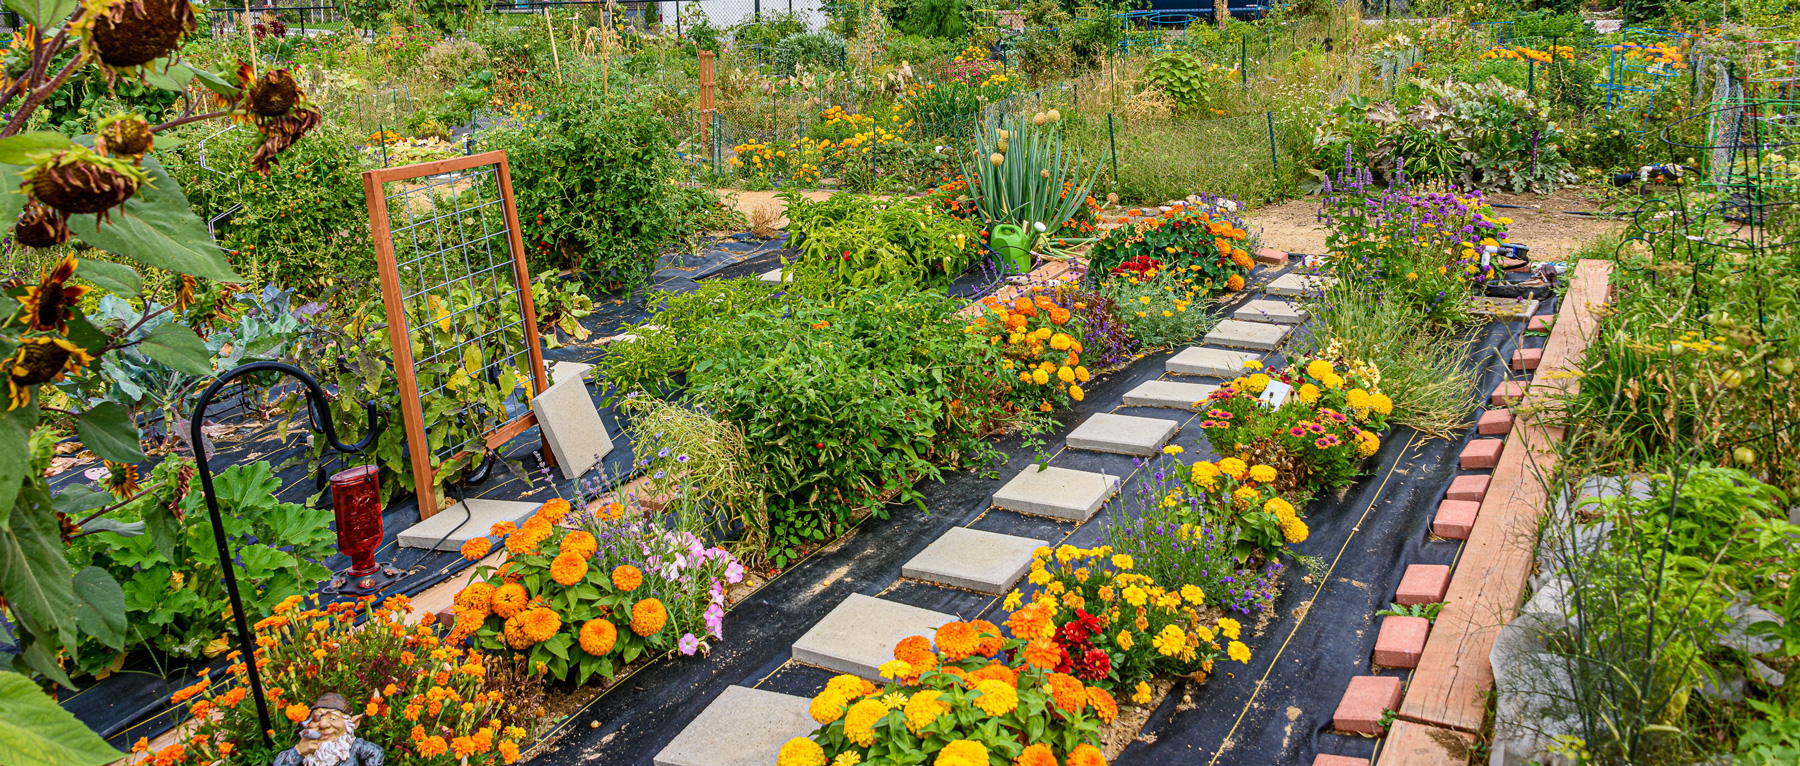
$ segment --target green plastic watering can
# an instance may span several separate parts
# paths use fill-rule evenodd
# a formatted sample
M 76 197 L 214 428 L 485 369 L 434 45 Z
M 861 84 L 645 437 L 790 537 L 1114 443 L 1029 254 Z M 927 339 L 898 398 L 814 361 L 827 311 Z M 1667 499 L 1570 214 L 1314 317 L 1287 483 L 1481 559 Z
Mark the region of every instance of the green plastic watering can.
M 1032 266 L 1032 255 L 1029 248 L 1030 236 L 1026 230 L 1014 224 L 999 224 L 992 228 L 989 240 L 990 247 L 999 255 L 1008 272 L 1015 274 L 1024 274 L 1029 272 Z

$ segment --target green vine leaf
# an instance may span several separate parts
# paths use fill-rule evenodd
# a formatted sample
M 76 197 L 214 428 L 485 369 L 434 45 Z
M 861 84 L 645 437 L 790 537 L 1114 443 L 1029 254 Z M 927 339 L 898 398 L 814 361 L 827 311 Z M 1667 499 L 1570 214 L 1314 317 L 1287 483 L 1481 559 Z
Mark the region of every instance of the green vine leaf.
M 145 355 L 180 372 L 200 376 L 209 376 L 213 374 L 210 352 L 192 329 L 174 322 L 169 322 L 158 326 L 143 339 L 140 348 Z

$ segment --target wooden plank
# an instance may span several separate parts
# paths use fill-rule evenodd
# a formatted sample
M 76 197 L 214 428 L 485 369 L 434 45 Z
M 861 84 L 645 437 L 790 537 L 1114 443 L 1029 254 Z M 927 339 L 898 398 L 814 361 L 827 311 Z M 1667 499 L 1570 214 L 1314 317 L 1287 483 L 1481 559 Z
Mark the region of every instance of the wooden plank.
M 501 163 L 505 161 L 505 153 L 502 149 L 478 154 L 451 158 L 437 161 L 365 171 L 364 176 L 366 186 L 368 178 L 374 178 L 378 184 L 384 184 L 388 182 L 409 180 Z
M 404 287 L 400 280 L 392 240 L 384 182 L 378 177 L 379 171 L 367 171 L 363 175 L 367 205 L 378 264 L 382 295 L 395 368 L 403 418 L 421 519 L 428 518 L 437 512 L 430 453 L 425 436 L 421 402 L 418 394 L 408 327 L 404 305 Z
M 1598 334 L 1598 308 L 1608 296 L 1611 262 L 1588 260 L 1579 263 L 1549 340 L 1537 376 L 1514 411 L 1517 420 L 1457 566 L 1442 609 L 1430 635 L 1399 714 L 1400 719 L 1469 732 L 1481 731 L 1487 696 L 1495 681 L 1488 657 L 1498 630 L 1515 616 L 1534 562 L 1540 515 L 1547 506 L 1546 480 L 1556 463 L 1554 445 L 1564 437 L 1560 429 L 1545 425 L 1542 408 L 1579 383 L 1571 373 L 1579 369 L 1588 346 Z
M 1474 751 L 1474 737 L 1469 734 L 1401 720 L 1394 723 L 1379 750 L 1376 766 L 1465 766 L 1471 762 Z

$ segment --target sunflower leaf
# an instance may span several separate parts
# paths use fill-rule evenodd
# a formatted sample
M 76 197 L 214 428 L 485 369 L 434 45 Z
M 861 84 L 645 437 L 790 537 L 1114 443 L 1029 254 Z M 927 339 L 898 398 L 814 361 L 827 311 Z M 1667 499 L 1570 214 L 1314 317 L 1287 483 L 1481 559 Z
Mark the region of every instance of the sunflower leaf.
M 127 756 L 114 749 L 73 715 L 59 705 L 22 674 L 0 671 L 0 761 L 17 766 L 101 766 Z
M 210 353 L 192 329 L 175 322 L 168 322 L 158 326 L 143 339 L 140 349 L 145 355 L 180 372 L 200 376 L 211 376 L 213 372 Z
M 27 199 L 26 195 L 19 190 L 23 168 L 12 164 L 0 164 L 0 221 L 15 221 L 24 209 Z
M 108 212 L 109 220 L 103 224 L 93 215 L 70 216 L 68 223 L 70 230 L 85 243 L 110 252 L 121 254 L 147 265 L 204 278 L 227 282 L 243 281 L 232 269 L 202 220 L 195 215 L 180 186 L 153 157 L 144 157 L 141 169 L 150 177 L 150 183 L 141 186 L 133 198 Z
M 80 261 L 77 269 L 79 276 L 106 291 L 124 298 L 135 298 L 140 296 L 142 284 L 141 279 L 137 271 L 128 266 L 92 259 Z M 4 220 L 4 210 L 0 208 L 0 220 Z M 5 172 L 4 166 L 0 166 L 0 175 Z
M 107 571 L 97 566 L 89 566 L 75 573 L 73 581 L 76 604 L 76 621 L 82 631 L 98 639 L 113 649 L 122 649 L 125 643 L 127 624 L 123 590 Z
M 18 166 L 27 166 L 33 164 L 32 156 L 41 152 L 54 151 L 69 148 L 74 144 L 66 135 L 52 131 L 34 131 L 0 139 L 0 163 Z M 9 1 L 6 7 L 13 8 L 13 3 Z
M 78 434 L 83 444 L 104 460 L 123 463 L 139 462 L 146 459 L 141 449 L 139 433 L 129 412 L 120 403 L 108 401 L 90 408 L 81 414 L 77 423 Z

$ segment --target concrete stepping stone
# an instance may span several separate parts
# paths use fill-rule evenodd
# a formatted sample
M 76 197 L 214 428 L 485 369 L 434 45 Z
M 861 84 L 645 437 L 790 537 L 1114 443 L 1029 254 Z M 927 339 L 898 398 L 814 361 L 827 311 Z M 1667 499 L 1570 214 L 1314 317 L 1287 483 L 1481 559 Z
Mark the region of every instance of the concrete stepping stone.
M 1203 344 L 1263 351 L 1272 351 L 1278 348 L 1292 328 L 1288 326 L 1261 322 L 1253 322 L 1236 319 L 1226 319 L 1216 325 L 1203 339 Z
M 1468 540 L 1471 534 L 1473 525 L 1479 513 L 1481 503 L 1467 500 L 1446 500 L 1441 502 L 1433 521 L 1431 528 L 1432 534 L 1442 538 L 1453 540 Z
M 1373 655 L 1373 664 L 1386 667 L 1411 669 L 1417 667 L 1430 630 L 1430 621 L 1421 617 L 1388 615 L 1383 617 Z
M 1272 280 L 1265 289 L 1266 295 L 1280 297 L 1296 297 L 1320 294 L 1326 288 L 1336 284 L 1337 278 L 1320 275 L 1305 275 L 1291 272 Z
M 1078 521 L 1086 521 L 1118 490 L 1120 477 L 1051 466 L 1040 468 L 1035 464 L 1027 467 L 993 495 L 993 506 L 1021 513 Z
M 1127 406 L 1157 407 L 1196 411 L 1200 409 L 1200 403 L 1216 390 L 1219 386 L 1159 380 L 1150 380 L 1142 383 L 1123 396 L 1123 403 Z
M 1333 727 L 1338 731 L 1379 736 L 1385 734 L 1386 728 L 1381 723 L 1385 710 L 1398 710 L 1403 698 L 1402 680 L 1397 676 L 1367 676 L 1354 676 L 1333 715 Z
M 563 360 L 559 360 L 552 363 L 549 369 L 551 380 L 553 385 L 569 379 L 583 378 L 594 365 L 583 363 Z
M 1005 594 L 1028 571 L 1034 550 L 1049 543 L 1045 541 L 960 527 L 953 527 L 903 566 L 902 576 L 991 595 Z
M 1476 439 L 1471 441 L 1462 451 L 1459 456 L 1460 466 L 1463 470 L 1472 470 L 1491 469 L 1496 467 L 1503 451 L 1505 439 Z
M 760 281 L 771 282 L 782 282 L 784 279 L 783 269 L 777 268 L 770 271 L 762 273 L 759 277 Z
M 1069 448 L 1138 456 L 1151 456 L 1157 454 L 1179 429 L 1180 423 L 1174 420 L 1130 416 L 1107 413 L 1097 413 L 1092 415 L 1065 438 Z
M 915 634 L 934 640 L 936 628 L 956 620 L 955 616 L 859 594 L 852 594 L 792 645 L 792 656 L 795 661 L 837 672 L 856 675 L 873 680 L 879 680 L 879 665 L 894 659 L 893 649 L 902 640 Z
M 792 738 L 810 735 L 818 727 L 810 715 L 808 698 L 734 685 L 728 687 L 653 758 L 653 766 L 768 766 L 781 746 Z
M 483 499 L 474 498 L 460 501 L 398 533 L 397 542 L 400 547 L 430 549 L 435 545 L 437 550 L 458 551 L 463 544 L 477 537 L 487 537 L 492 526 L 503 521 L 521 524 L 539 508 L 541 503 Z
M 1308 316 L 1307 312 L 1290 302 L 1277 300 L 1260 299 L 1247 302 L 1233 313 L 1232 318 L 1236 320 L 1291 325 L 1301 324 Z
M 1245 373 L 1243 362 L 1248 361 L 1260 361 L 1261 357 L 1259 353 L 1196 346 L 1187 348 L 1166 362 L 1165 368 L 1170 374 L 1212 376 L 1231 380 Z
M 578 375 L 554 384 L 531 401 L 531 407 L 564 479 L 574 479 L 587 473 L 614 448 L 613 442 L 600 416 L 583 379 Z
M 1477 434 L 1482 435 L 1504 435 L 1509 434 L 1513 426 L 1514 418 L 1509 409 L 1503 408 L 1496 408 L 1485 410 L 1478 420 Z
M 1397 590 L 1395 602 L 1404 606 L 1409 606 L 1435 603 L 1443 601 L 1451 578 L 1451 568 L 1446 565 L 1415 564 L 1407 566 Z

